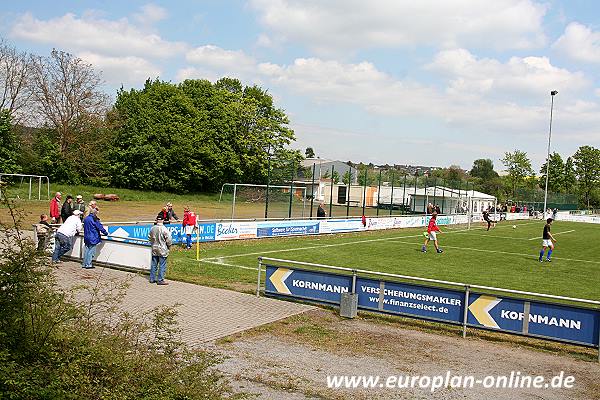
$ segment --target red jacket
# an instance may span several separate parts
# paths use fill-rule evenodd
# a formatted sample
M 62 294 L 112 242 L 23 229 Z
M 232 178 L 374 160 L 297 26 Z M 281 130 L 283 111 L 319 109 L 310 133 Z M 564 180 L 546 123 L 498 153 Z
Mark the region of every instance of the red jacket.
M 192 225 L 192 226 L 196 225 L 196 214 L 193 212 L 189 211 L 185 211 L 183 217 L 182 225 L 185 227 L 185 226 Z
M 430 233 L 433 231 L 440 231 L 439 227 L 436 224 L 436 219 L 434 218 L 430 218 L 427 230 L 428 233 Z
M 50 202 L 50 217 L 56 219 L 60 218 L 60 202 L 55 196 Z

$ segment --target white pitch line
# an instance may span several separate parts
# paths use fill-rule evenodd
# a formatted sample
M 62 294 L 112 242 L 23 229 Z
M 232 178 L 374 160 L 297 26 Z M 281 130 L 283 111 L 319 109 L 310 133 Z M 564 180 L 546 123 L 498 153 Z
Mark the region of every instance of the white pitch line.
M 332 247 L 336 247 L 356 244 L 383 241 L 396 241 L 400 243 L 410 243 L 400 241 L 400 239 L 405 239 L 417 237 L 421 237 L 422 233 L 416 235 L 412 235 L 391 237 L 359 240 L 348 242 L 328 244 L 322 244 L 311 246 L 283 249 L 247 253 L 205 258 L 199 260 L 199 262 L 203 262 L 218 265 L 235 267 L 252 270 L 256 270 L 258 269 L 239 265 L 226 263 L 222 261 L 223 259 L 266 254 L 280 253 L 294 251 L 299 251 Z M 466 232 L 477 230 L 483 230 L 485 227 L 473 227 L 469 230 L 468 228 L 457 230 L 451 230 L 446 234 Z M 536 221 L 520 224 L 518 225 L 520 226 L 540 223 Z M 504 225 L 496 228 L 507 228 L 510 226 Z M 441 225 L 443 229 L 445 226 Z
M 506 239 L 521 240 L 528 240 L 530 239 L 524 238 L 515 237 L 507 236 L 491 235 L 487 234 L 483 234 L 464 232 L 460 232 L 460 234 L 465 235 L 471 235 L 483 237 L 500 238 Z
M 568 233 L 574 232 L 576 230 L 569 230 L 567 231 L 560 232 L 556 233 L 553 233 L 553 235 L 558 235 Z M 542 239 L 538 236 L 536 236 L 536 237 L 528 239 L 528 240 L 532 241 L 530 240 Z
M 528 254 L 507 252 L 498 250 L 482 249 L 471 248 L 446 245 L 440 247 L 452 248 L 462 250 L 468 250 L 480 252 L 494 253 L 519 256 L 524 256 L 528 258 L 532 258 L 537 259 L 538 255 L 532 255 Z M 600 261 L 596 261 L 576 259 L 565 258 L 556 256 L 551 257 L 555 259 L 567 261 L 579 262 L 596 264 L 600 264 Z M 405 242 L 398 241 L 398 243 L 409 244 L 417 246 L 422 245 L 419 243 L 409 242 Z

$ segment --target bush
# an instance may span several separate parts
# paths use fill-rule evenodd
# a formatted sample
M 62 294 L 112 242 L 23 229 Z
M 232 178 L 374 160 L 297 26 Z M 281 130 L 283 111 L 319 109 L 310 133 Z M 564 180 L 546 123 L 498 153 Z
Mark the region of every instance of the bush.
M 216 355 L 188 348 L 177 339 L 178 333 L 175 320 L 177 313 L 174 308 L 160 307 L 138 318 L 120 310 L 119 304 L 128 285 L 125 281 L 102 285 L 97 282 L 91 286 L 82 286 L 69 290 L 62 290 L 57 287 L 54 275 L 45 255 L 39 253 L 18 228 L 21 215 L 4 197 L 2 201 L 10 210 L 11 223 L 0 222 L 0 399 L 213 399 L 246 397 L 242 395 L 232 395 L 226 382 L 214 367 L 220 360 Z

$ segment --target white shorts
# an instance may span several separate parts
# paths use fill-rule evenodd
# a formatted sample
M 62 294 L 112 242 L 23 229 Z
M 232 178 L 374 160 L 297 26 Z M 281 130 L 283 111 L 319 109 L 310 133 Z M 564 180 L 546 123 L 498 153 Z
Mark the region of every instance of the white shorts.
M 435 241 L 437 240 L 436 236 L 436 232 L 434 231 L 433 231 L 429 233 L 429 240 Z
M 194 225 L 186 225 L 185 228 L 185 233 L 186 235 L 190 235 L 192 234 L 194 229 Z
M 553 247 L 553 244 L 551 239 L 543 239 L 542 246 L 545 247 Z

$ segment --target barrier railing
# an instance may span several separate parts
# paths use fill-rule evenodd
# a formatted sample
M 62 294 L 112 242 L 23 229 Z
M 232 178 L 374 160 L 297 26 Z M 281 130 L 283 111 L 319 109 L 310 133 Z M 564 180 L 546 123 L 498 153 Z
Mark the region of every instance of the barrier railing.
M 463 283 L 327 265 L 259 256 L 256 295 L 260 297 L 262 272 L 267 273 L 263 291 L 267 295 L 289 297 L 314 302 L 341 306 L 342 296 L 353 295 L 358 309 L 412 317 L 462 326 L 464 338 L 468 327 L 568 343 L 588 347 L 599 348 L 598 358 L 600 362 L 600 301 Z

